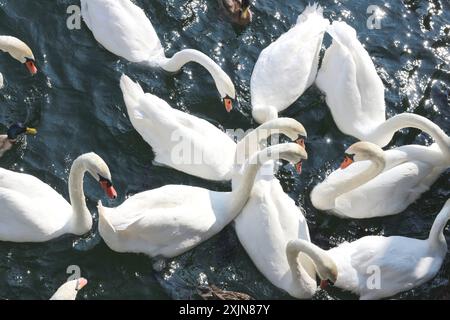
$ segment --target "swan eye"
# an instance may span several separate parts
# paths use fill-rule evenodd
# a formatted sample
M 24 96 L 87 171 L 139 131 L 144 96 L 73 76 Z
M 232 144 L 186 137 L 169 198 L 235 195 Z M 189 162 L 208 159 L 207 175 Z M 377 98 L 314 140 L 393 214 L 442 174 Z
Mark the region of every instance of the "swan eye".
M 305 143 L 306 137 L 301 135 L 298 135 L 298 137 L 296 141 L 294 142 L 300 145 L 301 147 L 305 148 Z
M 345 153 L 345 158 L 349 158 L 350 160 L 354 161 L 355 154 L 353 154 Z
M 108 188 L 112 187 L 113 185 L 111 181 L 111 180 L 108 179 L 103 177 L 100 174 L 99 176 L 99 182 L 103 185 L 104 185 Z

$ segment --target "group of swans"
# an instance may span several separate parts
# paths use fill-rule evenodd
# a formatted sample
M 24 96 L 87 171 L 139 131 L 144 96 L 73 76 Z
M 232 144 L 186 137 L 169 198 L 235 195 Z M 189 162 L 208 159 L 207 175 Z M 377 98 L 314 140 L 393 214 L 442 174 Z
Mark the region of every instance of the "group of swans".
M 37 69 L 35 63 L 35 59 L 32 51 L 27 44 L 17 38 L 10 36 L 0 36 L 0 49 L 1 51 L 9 53 L 13 58 L 26 66 L 29 72 L 33 75 L 37 73 Z M 0 72 L 0 90 L 4 85 L 4 79 L 2 74 Z
M 98 182 L 109 198 L 115 199 L 117 194 L 113 186 L 110 171 L 105 162 L 97 154 L 89 153 L 81 156 L 74 161 L 69 176 L 69 188 L 70 204 L 57 192 L 47 184 L 33 176 L 0 168 L 0 201 L 2 205 L 0 211 L 0 240 L 16 242 L 42 242 L 57 238 L 64 234 L 84 235 L 92 229 L 92 216 L 87 207 L 83 187 L 84 176 L 87 171 Z
M 139 63 L 153 67 L 158 67 L 172 73 L 179 71 L 184 65 L 190 62 L 195 62 L 203 66 L 211 75 L 228 112 L 232 110 L 232 104 L 236 97 L 236 92 L 232 80 L 213 60 L 201 52 L 191 49 L 186 49 L 178 52 L 171 58 L 166 58 L 163 47 L 151 22 L 142 9 L 129 0 L 81 0 L 81 10 L 84 21 L 93 34 L 96 40 L 107 50 L 132 62 Z
M 149 93 L 144 93 L 142 87 L 124 74 L 121 79 L 120 84 L 128 114 L 133 126 L 150 146 L 155 154 L 155 162 L 171 167 L 175 169 L 204 179 L 218 181 L 230 180 L 243 164 L 251 151 L 249 147 L 252 142 L 258 142 L 267 138 L 271 133 L 278 132 L 301 144 L 306 135 L 306 131 L 303 126 L 293 119 L 281 118 L 264 124 L 236 144 L 231 137 L 205 120 L 170 107 L 165 101 Z M 185 145 L 188 152 L 183 153 Z
M 363 140 L 347 149 L 345 159 L 340 168 L 314 189 L 311 195 L 313 205 L 322 210 L 330 210 L 341 216 L 360 218 L 399 213 L 420 196 L 449 165 L 449 137 L 434 123 L 417 115 L 403 114 L 385 120 L 384 89 L 369 56 L 357 39 L 355 31 L 343 22 L 330 22 L 323 18 L 321 6 L 311 5 L 300 15 L 295 26 L 262 52 L 255 66 L 251 81 L 252 115 L 261 126 L 236 143 L 222 131 L 202 119 L 171 108 L 165 101 L 145 91 L 124 74 L 119 82 L 131 123 L 154 150 L 156 162 L 208 180 L 233 180 L 232 192 L 218 192 L 190 186 L 170 185 L 133 195 L 117 208 L 106 208 L 99 202 L 99 233 L 109 247 L 118 252 L 144 253 L 150 256 L 174 257 L 191 249 L 219 232 L 233 220 L 238 238 L 259 270 L 275 285 L 297 298 L 310 298 L 317 291 L 316 274 L 321 279 L 323 287 L 327 282 L 360 295 L 363 299 L 387 297 L 420 284 L 434 277 L 441 265 L 447 249 L 443 231 L 450 216 L 450 200 L 446 204 L 434 222 L 428 241 L 398 237 L 367 237 L 324 251 L 311 243 L 307 222 L 301 210 L 284 191 L 272 172 L 276 160 L 283 159 L 295 164 L 301 171 L 301 161 L 307 159 L 304 140 L 307 135 L 303 125 L 292 119 L 278 118 L 278 114 L 295 102 L 314 81 L 324 93 L 338 127 L 344 132 Z M 99 156 L 91 152 L 74 160 L 69 177 L 70 204 L 52 188 L 33 176 L 0 169 L 0 240 L 20 242 L 42 242 L 67 234 L 83 235 L 92 228 L 92 217 L 86 205 L 83 188 L 83 177 L 88 171 L 112 200 L 117 197 L 108 166 Z M 175 72 L 191 61 L 202 64 L 212 76 L 227 111 L 231 111 L 236 94 L 231 80 L 221 68 L 203 53 L 189 49 L 178 52 L 170 59 L 166 58 L 161 42 L 145 12 L 129 0 L 81 0 L 83 19 L 99 43 L 108 50 L 130 61 Z M 416 127 L 428 133 L 437 141 L 431 147 L 405 146 L 386 151 L 380 149 L 390 141 L 395 131 L 406 127 Z M 174 161 L 173 152 L 176 147 L 174 134 L 187 141 L 202 158 L 201 165 Z M 270 136 L 274 132 L 282 133 L 296 143 L 286 143 L 264 148 L 260 142 Z M 368 270 L 372 266 L 380 267 L 382 284 L 374 291 L 367 286 Z M 326 53 L 319 71 L 319 55 L 325 31 L 333 37 L 333 43 Z M 32 55 L 14 56 L 31 70 L 36 72 Z M 243 164 L 236 160 L 243 155 Z
M 447 253 L 447 243 L 443 233 L 444 229 L 450 218 L 450 198 L 435 219 L 427 239 L 421 240 L 398 236 L 366 236 L 350 243 L 345 242 L 327 251 L 323 250 L 311 243 L 301 239 L 289 241 L 286 249 L 292 272 L 292 277 L 300 283 L 304 282 L 308 275 L 307 270 L 301 260 L 302 254 L 310 258 L 315 264 L 322 281 L 322 287 L 328 285 L 322 280 L 328 276 L 332 276 L 333 285 L 342 289 L 359 295 L 361 299 L 369 300 L 386 298 L 418 286 L 434 278 L 440 269 Z M 310 278 L 311 286 L 314 282 Z
M 426 191 L 450 165 L 450 137 L 438 126 L 428 119 L 415 114 L 403 113 L 386 120 L 385 115 L 384 86 L 369 55 L 357 38 L 356 31 L 344 22 L 334 22 L 326 29 L 333 39 L 332 45 L 326 50 L 322 65 L 317 76 L 316 85 L 326 94 L 326 100 L 335 121 L 340 130 L 361 140 L 373 143 L 380 147 L 371 146 L 368 150 L 360 150 L 365 155 L 355 155 L 358 161 L 345 170 L 339 169 L 328 176 L 325 181 L 316 186 L 311 193 L 312 204 L 318 209 L 329 211 L 342 217 L 355 218 L 370 218 L 396 214 L 403 211 Z M 430 146 L 409 145 L 398 147 L 385 151 L 380 149 L 389 143 L 396 131 L 404 128 L 417 128 L 428 134 L 434 139 L 435 143 Z
M 257 172 L 263 163 L 269 160 L 283 159 L 292 163 L 296 164 L 307 158 L 307 154 L 304 148 L 295 143 L 287 143 L 269 147 L 253 155 L 246 166 L 238 187 L 234 188 L 232 192 L 216 192 L 196 187 L 177 185 L 170 185 L 137 194 L 126 200 L 123 204 L 116 208 L 106 208 L 99 204 L 99 231 L 108 246 L 112 249 L 119 252 L 127 252 L 144 253 L 152 257 L 174 257 L 187 251 L 221 231 L 227 225 L 239 214 L 249 198 Z
M 403 114 L 385 121 L 384 89 L 370 57 L 359 42 L 353 29 L 342 22 L 329 23 L 323 16 L 321 6 L 308 6 L 299 17 L 295 26 L 262 52 L 255 66 L 251 79 L 252 113 L 256 121 L 271 128 L 285 124 L 276 122 L 279 113 L 291 105 L 315 82 L 326 95 L 328 104 L 339 128 L 344 132 L 385 146 L 397 130 L 407 127 L 415 127 L 431 134 L 438 144 L 429 147 L 407 146 L 387 151 L 367 142 L 354 146 L 343 166 L 315 189 L 311 196 L 315 206 L 323 210 L 334 210 L 340 215 L 356 217 L 371 217 L 397 213 L 403 210 L 431 185 L 448 165 L 448 137 L 432 122 L 417 115 Z M 235 220 L 235 229 L 242 244 L 258 268 L 272 283 L 299 298 L 310 297 L 316 291 L 315 274 L 322 275 L 322 279 L 336 280 L 336 269 L 328 259 L 320 271 L 314 258 L 303 252 L 295 259 L 284 251 L 290 240 L 310 242 L 308 226 L 300 208 L 284 193 L 279 182 L 273 175 L 259 172 L 256 177 L 248 200 Z M 240 180 L 238 171 L 244 167 L 236 163 L 237 155 L 250 140 L 249 136 L 237 144 L 223 132 L 206 121 L 171 108 L 166 102 L 155 96 L 144 92 L 141 87 L 126 76 L 122 76 L 121 87 L 130 120 L 135 128 L 154 150 L 156 162 L 205 179 L 218 180 Z M 138 202 L 139 195 L 130 202 L 112 210 L 120 210 L 121 214 L 107 214 L 109 210 L 99 205 L 103 234 L 114 235 L 106 243 L 116 251 L 144 252 L 154 256 L 181 252 L 203 238 L 198 229 L 199 238 L 185 242 L 192 234 L 181 234 L 174 247 L 133 247 L 137 232 L 153 223 L 147 216 L 127 215 L 125 209 Z M 173 152 L 178 140 L 174 140 L 174 133 L 188 141 L 194 152 L 202 156 L 202 165 L 193 165 L 192 160 L 175 162 Z M 326 52 L 322 67 L 318 72 L 319 55 L 325 31 L 333 37 L 333 44 Z M 363 196 L 384 188 L 386 183 L 386 188 L 369 203 Z M 352 192 L 358 194 L 360 208 L 346 198 Z M 125 19 L 117 23 L 125 30 L 136 27 Z M 404 189 L 393 191 L 395 183 L 407 181 Z M 123 5 L 138 10 L 126 1 L 118 1 Z M 139 240 L 144 243 L 154 236 L 148 235 Z M 387 196 L 401 201 L 386 203 Z M 99 42 L 99 31 L 90 27 Z M 273 169 L 273 162 L 264 165 L 269 171 Z M 385 171 L 392 180 L 387 182 L 383 175 Z M 298 263 L 303 267 L 300 279 Z M 161 195 L 167 194 L 163 187 L 159 191 Z M 369 188 L 359 192 L 359 187 Z M 349 114 L 351 120 L 342 117 Z M 174 215 L 179 203 L 175 203 Z M 132 212 L 140 212 L 134 206 Z M 113 48 L 104 46 L 114 52 Z

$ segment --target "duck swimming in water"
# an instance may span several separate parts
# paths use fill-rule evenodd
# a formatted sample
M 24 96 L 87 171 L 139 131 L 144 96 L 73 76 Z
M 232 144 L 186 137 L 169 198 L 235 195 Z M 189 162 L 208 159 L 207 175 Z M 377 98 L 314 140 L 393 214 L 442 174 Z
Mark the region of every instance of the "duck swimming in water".
M 14 145 L 19 137 L 24 134 L 30 135 L 34 135 L 38 134 L 36 129 L 27 127 L 20 123 L 15 123 L 17 124 L 14 124 L 8 129 L 6 134 L 2 135 L 0 135 L 0 157 L 2 157 L 6 151 L 10 150 Z
M 252 20 L 252 13 L 250 9 L 250 0 L 219 0 L 221 5 L 233 23 L 243 26 L 248 25 Z

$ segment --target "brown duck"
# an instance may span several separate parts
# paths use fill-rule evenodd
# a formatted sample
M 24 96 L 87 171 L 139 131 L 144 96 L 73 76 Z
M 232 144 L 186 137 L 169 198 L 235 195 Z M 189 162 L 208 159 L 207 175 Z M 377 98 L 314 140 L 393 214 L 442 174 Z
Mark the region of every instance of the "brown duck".
M 250 0 L 218 0 L 226 13 L 233 23 L 243 26 L 248 25 L 252 20 L 252 13 L 250 9 Z

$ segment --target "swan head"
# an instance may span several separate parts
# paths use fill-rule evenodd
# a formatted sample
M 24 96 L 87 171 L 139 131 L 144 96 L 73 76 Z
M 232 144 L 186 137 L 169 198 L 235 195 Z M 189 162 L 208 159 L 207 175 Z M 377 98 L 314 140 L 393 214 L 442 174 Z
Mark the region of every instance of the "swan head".
M 75 300 L 79 291 L 80 290 L 86 286 L 88 282 L 85 278 L 80 278 L 76 280 L 72 280 L 67 282 L 60 287 L 50 299 L 51 300 Z
M 25 134 L 31 135 L 35 135 L 37 134 L 37 130 L 36 129 L 24 126 L 22 123 L 16 123 L 9 127 L 7 131 L 7 136 L 10 142 L 14 143 L 20 135 Z
M 92 153 L 91 153 L 80 156 L 86 169 L 91 175 L 93 178 L 99 182 L 101 187 L 105 192 L 107 196 L 111 199 L 117 199 L 117 193 L 113 185 L 111 175 L 109 168 L 102 158 L 97 155 L 98 154 Z
M 320 287 L 323 289 L 327 288 L 330 284 L 332 286 L 336 283 L 338 276 L 338 274 L 337 267 L 334 261 L 330 259 L 326 259 L 323 266 L 316 266 L 317 270 L 317 273 L 320 279 Z
M 288 137 L 291 141 L 296 143 L 300 145 L 301 147 L 305 148 L 305 142 L 307 138 L 307 132 L 303 125 L 299 122 L 291 118 L 277 118 L 279 119 L 272 120 L 264 124 L 263 126 L 274 128 Z
M 351 165 L 352 163 L 360 161 L 371 160 L 383 158 L 383 151 L 378 145 L 368 142 L 358 142 L 349 147 L 345 152 L 345 156 L 340 168 L 344 169 Z
M 298 173 L 301 174 L 302 170 L 302 161 L 308 159 L 308 155 L 306 151 L 303 147 L 296 143 L 284 143 L 286 144 L 281 144 L 271 147 L 267 148 L 268 153 L 273 153 L 274 151 L 279 153 L 279 158 L 287 161 L 294 164 Z
M 228 113 L 232 111 L 233 107 L 233 103 L 236 99 L 236 93 L 234 85 L 229 77 L 226 74 L 222 77 L 224 81 L 220 81 L 217 85 L 217 87 L 223 101 L 225 108 Z
M 7 52 L 15 59 L 26 66 L 29 72 L 33 75 L 38 72 L 36 65 L 34 56 L 32 51 L 27 44 L 20 40 L 14 37 L 5 37 L 4 44 L 4 50 Z

